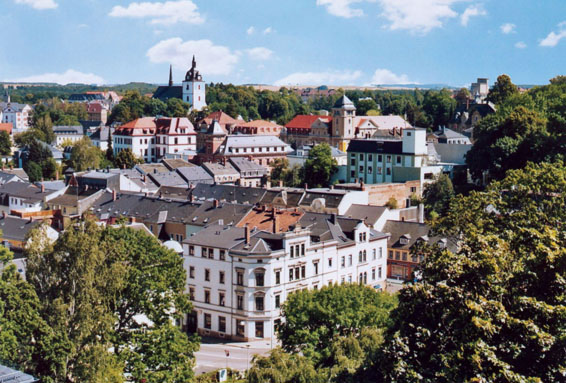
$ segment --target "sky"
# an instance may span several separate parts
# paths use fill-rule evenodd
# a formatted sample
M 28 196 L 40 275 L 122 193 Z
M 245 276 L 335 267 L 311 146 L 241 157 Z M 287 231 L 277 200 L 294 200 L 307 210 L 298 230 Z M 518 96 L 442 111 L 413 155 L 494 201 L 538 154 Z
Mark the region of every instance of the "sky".
M 194 54 L 204 81 L 243 84 L 304 85 L 444 84 L 465 87 L 479 77 L 488 77 L 492 84 L 499 74 L 509 74 L 515 84 L 546 84 L 550 78 L 563 73 L 566 56 L 566 0 L 222 0 L 0 0 L 0 21 L 4 35 L 3 48 L 0 52 L 0 81 L 16 81 L 101 84 L 118 84 L 132 82 L 164 83 L 168 82 L 169 64 L 173 64 L 174 82 L 181 82 Z

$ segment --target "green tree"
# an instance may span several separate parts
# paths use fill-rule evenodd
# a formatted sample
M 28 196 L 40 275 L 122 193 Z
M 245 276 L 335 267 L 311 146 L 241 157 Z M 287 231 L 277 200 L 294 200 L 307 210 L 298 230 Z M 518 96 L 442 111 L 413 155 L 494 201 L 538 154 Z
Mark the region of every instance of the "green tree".
M 167 101 L 167 116 L 172 117 L 187 117 L 189 112 L 190 105 L 180 99 L 172 98 Z
M 46 143 L 51 144 L 55 140 L 55 136 L 52 128 L 53 126 L 52 120 L 50 115 L 47 110 L 39 107 L 32 113 L 31 122 L 31 127 L 36 130 L 41 132 L 43 136 L 36 137 Z
M 367 112 L 371 110 L 378 110 L 378 105 L 374 100 L 370 98 L 365 98 L 367 99 L 359 100 L 356 104 L 356 114 L 362 116 L 367 115 Z
M 278 347 L 272 351 L 268 357 L 254 357 L 253 364 L 248 373 L 248 383 L 277 383 L 281 382 L 296 383 L 323 383 L 328 382 L 327 376 L 327 372 L 316 368 L 312 362 L 308 358 L 296 353 L 286 353 Z
M 383 329 L 387 326 L 389 313 L 395 306 L 396 302 L 395 298 L 387 293 L 380 293 L 366 286 L 355 284 L 347 284 L 323 287 L 319 290 L 308 290 L 297 292 L 289 296 L 283 307 L 283 313 L 285 320 L 279 329 L 278 335 L 284 350 L 288 352 L 299 352 L 317 364 L 328 366 L 332 358 L 332 346 L 338 338 L 359 335 L 362 330 L 368 328 L 374 328 Z
M 271 165 L 271 181 L 274 186 L 278 186 L 275 184 L 281 181 L 285 182 L 285 176 L 289 169 L 289 163 L 287 159 L 282 159 L 278 158 L 273 161 Z
M 304 167 L 304 181 L 311 187 L 328 187 L 332 176 L 338 169 L 336 160 L 332 156 L 331 148 L 326 142 L 315 146 L 310 150 L 308 159 L 306 161 Z
M 99 149 L 93 145 L 91 141 L 87 136 L 76 142 L 73 147 L 70 158 L 69 163 L 72 168 L 77 171 L 82 171 L 88 168 L 96 169 L 100 167 L 101 153 Z
M 142 159 L 135 156 L 131 150 L 132 149 L 126 148 L 128 149 L 121 150 L 115 158 L 114 164 L 117 168 L 124 169 L 131 169 L 137 164 L 143 163 Z
M 444 216 L 449 210 L 451 202 L 455 195 L 453 184 L 449 176 L 440 172 L 435 178 L 434 182 L 426 184 L 423 193 L 423 197 L 426 209 L 429 214 L 433 212 L 440 216 Z
M 7 131 L 0 131 L 0 154 L 4 155 L 8 155 L 11 154 L 11 148 L 12 144 L 10 136 Z
M 490 90 L 488 95 L 487 100 L 497 105 L 504 102 L 506 100 L 511 96 L 519 93 L 517 86 L 512 83 L 511 78 L 507 75 L 503 74 L 503 75 L 498 76 L 497 80 L 494 85 Z
M 24 169 L 29 178 L 30 182 L 35 182 L 39 181 L 43 178 L 43 174 L 42 169 L 40 165 L 33 161 L 27 161 L 24 165 L 23 169 Z
M 449 214 L 437 224 L 435 231 L 459 240 L 458 249 L 455 253 L 437 246 L 426 247 L 422 250 L 426 256 L 422 268 L 423 280 L 402 290 L 399 296 L 399 305 L 393 314 L 393 324 L 388 333 L 382 362 L 387 381 L 404 382 L 543 382 L 563 381 L 566 368 L 566 296 L 564 292 L 564 276 L 566 272 L 566 237 L 562 226 L 566 216 L 566 168 L 563 162 L 528 164 L 525 169 L 509 171 L 505 179 L 491 184 L 485 192 L 472 192 L 468 197 L 460 197 L 452 206 Z
M 428 91 L 424 96 L 423 109 L 430 117 L 432 126 L 430 126 L 433 130 L 442 125 L 442 126 L 447 124 L 453 115 L 456 105 L 456 101 L 451 97 L 451 93 L 448 90 L 444 89 L 439 92 Z
M 28 145 L 37 140 L 45 142 L 45 137 L 44 133 L 36 129 L 30 128 L 24 132 L 14 135 L 14 141 L 17 146 L 21 148 Z

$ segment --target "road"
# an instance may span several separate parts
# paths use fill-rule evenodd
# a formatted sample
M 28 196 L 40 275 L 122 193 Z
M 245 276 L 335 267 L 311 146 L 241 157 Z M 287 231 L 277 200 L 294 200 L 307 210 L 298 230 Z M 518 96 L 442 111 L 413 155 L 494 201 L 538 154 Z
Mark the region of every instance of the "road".
M 200 350 L 195 354 L 196 358 L 196 374 L 199 375 L 203 373 L 227 367 L 233 369 L 242 371 L 246 370 L 251 363 L 253 356 L 257 354 L 262 355 L 266 355 L 270 352 L 271 345 L 270 341 L 236 342 L 227 342 L 212 338 L 202 338 L 201 343 Z M 229 350 L 229 356 L 226 358 L 226 350 Z M 273 347 L 277 346 L 274 341 Z

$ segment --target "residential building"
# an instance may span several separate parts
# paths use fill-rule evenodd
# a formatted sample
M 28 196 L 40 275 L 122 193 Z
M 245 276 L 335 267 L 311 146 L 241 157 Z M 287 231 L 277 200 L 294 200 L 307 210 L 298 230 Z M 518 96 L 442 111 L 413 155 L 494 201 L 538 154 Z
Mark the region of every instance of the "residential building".
M 14 152 L 14 163 L 16 163 L 19 168 L 23 168 L 28 158 L 29 154 L 29 147 L 27 145 Z M 54 146 L 38 140 L 39 144 L 41 145 L 51 152 L 53 158 L 58 165 L 62 164 L 64 156 L 62 151 Z
M 206 91 L 206 85 L 202 78 L 202 76 L 196 68 L 196 61 L 193 55 L 192 65 L 187 73 L 181 86 L 173 86 L 172 67 L 170 67 L 169 82 L 167 86 L 159 86 L 152 98 L 154 98 L 166 101 L 171 98 L 177 98 L 191 105 L 191 109 L 198 110 L 202 110 L 206 105 L 205 95 Z
M 1 115 L 0 123 L 8 123 L 12 124 L 13 129 L 13 133 L 20 133 L 26 131 L 29 127 L 29 119 L 33 110 L 33 109 L 30 105 L 11 102 L 10 96 L 8 93 L 6 97 L 6 102 L 0 102 L 0 117 Z
M 438 164 L 439 158 L 428 153 L 435 148 L 431 145 L 427 146 L 426 139 L 426 130 L 418 128 L 403 129 L 403 136 L 401 140 L 368 139 L 351 141 L 348 147 L 348 163 L 347 172 L 350 182 L 356 182 L 360 180 L 367 184 L 399 182 L 418 180 L 423 184 L 428 180 L 432 180 L 434 175 L 443 171 L 443 167 Z
M 105 126 L 99 126 L 89 137 L 93 145 L 99 148 L 100 150 L 105 151 L 108 149 L 109 137 L 110 135 L 110 140 L 112 139 L 111 137 L 114 131 L 114 128 Z
M 193 310 L 187 317 L 185 324 L 188 330 L 201 334 L 243 341 L 262 339 L 273 339 L 275 330 L 282 320 L 281 307 L 291 293 L 305 289 L 318 289 L 334 283 L 359 283 L 381 289 L 385 288 L 386 253 L 387 235 L 370 229 L 362 221 L 340 218 L 330 215 L 307 213 L 284 231 L 278 228 L 280 213 L 276 212 L 270 224 L 275 230 L 264 230 L 223 225 L 211 225 L 183 241 L 184 266 L 187 272 L 187 291 L 193 304 Z
M 277 137 L 265 135 L 230 135 L 225 137 L 223 142 L 214 155 L 215 160 L 234 158 L 237 157 L 244 157 L 254 161 L 260 165 L 270 165 L 276 159 L 284 159 L 292 150 L 290 146 Z
M 190 187 L 192 187 L 198 184 L 214 184 L 215 182 L 214 177 L 207 172 L 203 167 L 197 166 L 178 167 L 176 170 L 180 177 L 182 177 Z
M 1 171 L 0 172 L 0 185 L 3 185 L 10 182 L 23 182 L 28 181 L 21 178 L 17 175 L 9 172 L 3 167 Z
M 56 190 L 50 190 L 43 187 L 37 187 L 29 183 L 15 182 L 11 182 L 0 186 L 0 210 L 8 214 L 15 214 L 21 216 L 29 216 L 47 209 L 49 201 L 63 194 L 66 189 Z
M 382 230 L 390 235 L 387 246 L 387 278 L 395 280 L 407 281 L 417 278 L 419 274 L 415 275 L 424 259 L 424 255 L 420 253 L 416 250 L 417 245 L 422 242 L 455 251 L 457 250 L 457 243 L 452 239 L 441 236 L 433 236 L 429 237 L 431 230 L 430 226 L 423 223 L 402 221 L 388 221 Z
M 288 154 L 287 158 L 289 162 L 289 166 L 291 167 L 295 165 L 303 166 L 308 158 L 310 151 L 313 147 L 308 145 L 304 145 L 299 147 L 292 153 Z M 338 166 L 347 166 L 347 153 L 341 151 L 334 147 L 331 147 L 331 154 L 333 159 L 335 159 Z
M 262 182 L 269 172 L 267 168 L 245 158 L 239 157 L 235 158 L 230 158 L 230 162 L 233 166 L 239 173 L 240 177 L 239 184 L 245 187 L 260 187 L 262 184 Z
M 39 381 L 39 380 L 30 375 L 20 371 L 12 369 L 4 365 L 0 365 L 0 382 L 29 383 L 34 383 Z
M 83 126 L 80 125 L 76 126 L 53 126 L 53 132 L 55 136 L 55 139 L 52 144 L 57 147 L 61 148 L 64 146 L 69 146 L 85 137 L 84 132 Z
M 253 135 L 267 135 L 280 136 L 283 126 L 277 124 L 273 122 L 262 120 L 254 120 L 248 122 L 240 121 L 229 129 L 229 134 L 234 134 L 239 133 Z
M 109 110 L 108 106 L 103 103 L 97 101 L 89 102 L 87 105 L 88 121 L 99 121 L 103 124 L 107 124 Z
M 214 183 L 219 184 L 236 184 L 240 179 L 240 175 L 239 171 L 234 168 L 229 162 L 224 161 L 220 163 L 208 162 L 202 163 L 202 168 L 206 171 L 213 177 Z
M 113 148 L 115 155 L 125 149 L 130 149 L 137 156 L 142 158 L 147 162 L 154 162 L 169 154 L 180 153 L 187 150 L 196 151 L 196 133 L 191 122 L 186 118 L 158 118 L 144 117 L 129 122 L 117 128 L 113 134 Z
M 434 132 L 427 135 L 427 141 L 436 143 L 447 144 L 452 144 L 471 145 L 470 139 L 466 136 L 462 134 L 447 128 L 445 126 L 441 126 L 438 130 Z

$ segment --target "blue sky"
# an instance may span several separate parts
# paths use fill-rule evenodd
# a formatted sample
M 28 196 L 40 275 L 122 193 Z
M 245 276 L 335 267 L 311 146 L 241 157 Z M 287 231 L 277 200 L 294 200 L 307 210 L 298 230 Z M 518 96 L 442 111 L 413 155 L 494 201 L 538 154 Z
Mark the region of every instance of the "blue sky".
M 467 85 L 478 77 L 489 77 L 492 83 L 500 73 L 508 73 L 517 84 L 543 84 L 556 75 L 563 74 L 566 57 L 566 1 L 562 0 L 190 0 L 131 1 L 127 0 L 0 0 L 0 23 L 4 32 L 4 49 L 0 50 L 0 80 L 102 83 L 112 84 L 136 81 L 162 83 L 167 81 L 169 63 L 173 64 L 175 82 L 179 82 L 190 65 L 190 58 L 195 54 L 205 81 L 232 83 L 360 85 L 402 83 L 441 83 L 457 86 Z

